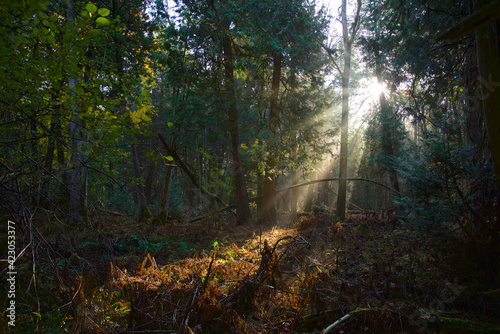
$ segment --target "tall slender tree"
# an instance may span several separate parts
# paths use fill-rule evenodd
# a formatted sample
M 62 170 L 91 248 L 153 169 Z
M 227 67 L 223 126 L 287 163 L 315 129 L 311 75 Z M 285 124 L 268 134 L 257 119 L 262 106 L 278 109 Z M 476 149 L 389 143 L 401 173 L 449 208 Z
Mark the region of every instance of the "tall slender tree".
M 350 30 L 347 18 L 347 0 L 342 0 L 341 13 L 343 52 L 342 58 L 343 64 L 342 70 L 338 64 L 337 64 L 331 49 L 327 48 L 327 51 L 341 77 L 342 87 L 342 104 L 341 127 L 340 159 L 339 176 L 339 187 L 337 199 L 337 215 L 340 220 L 344 220 L 347 200 L 347 184 L 346 180 L 347 176 L 348 146 L 349 112 L 350 85 L 352 49 L 361 24 L 361 12 L 362 4 L 361 0 L 357 0 L 357 5 L 354 20 L 351 25 Z
M 237 216 L 237 220 L 238 224 L 243 224 L 249 221 L 251 217 L 249 207 L 248 198 L 242 162 L 240 154 L 239 119 L 235 93 L 234 70 L 234 61 L 232 41 L 229 34 L 231 22 L 225 19 L 222 25 L 222 47 L 224 54 L 224 65 L 225 71 L 224 76 L 225 80 L 226 102 L 228 114 L 228 121 L 231 140 L 231 145 L 233 160 L 233 171 L 235 187 L 235 196 Z

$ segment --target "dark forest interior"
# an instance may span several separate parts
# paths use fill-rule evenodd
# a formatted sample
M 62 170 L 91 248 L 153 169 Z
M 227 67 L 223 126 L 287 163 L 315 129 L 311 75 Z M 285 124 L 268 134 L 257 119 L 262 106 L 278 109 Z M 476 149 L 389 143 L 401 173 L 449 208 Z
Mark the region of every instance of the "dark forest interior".
M 500 0 L 261 0 L 0 0 L 0 226 L 2 333 L 500 333 Z

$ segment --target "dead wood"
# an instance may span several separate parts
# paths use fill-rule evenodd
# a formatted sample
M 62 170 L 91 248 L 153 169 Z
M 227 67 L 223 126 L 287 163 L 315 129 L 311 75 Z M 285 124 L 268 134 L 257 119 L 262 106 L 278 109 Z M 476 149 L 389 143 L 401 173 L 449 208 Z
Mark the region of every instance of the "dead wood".
M 180 157 L 174 149 L 170 147 L 162 135 L 158 132 L 158 136 L 163 145 L 170 155 L 178 164 L 181 169 L 187 174 L 194 186 L 200 190 L 204 194 L 216 200 L 220 204 L 228 207 L 226 203 L 216 195 L 208 191 L 201 185 L 197 181 L 195 176 L 184 163 Z M 228 210 L 230 209 L 225 209 Z

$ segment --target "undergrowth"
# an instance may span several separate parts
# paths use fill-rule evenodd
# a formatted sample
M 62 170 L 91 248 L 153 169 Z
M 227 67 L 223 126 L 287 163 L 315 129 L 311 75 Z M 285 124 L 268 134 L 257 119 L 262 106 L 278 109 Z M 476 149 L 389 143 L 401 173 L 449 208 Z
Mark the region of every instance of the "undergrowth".
M 48 241 L 52 256 L 37 247 L 36 262 L 24 261 L 19 282 L 33 282 L 20 290 L 17 332 L 68 333 L 319 333 L 323 332 L 336 333 L 494 333 L 500 331 L 500 293 L 494 282 L 484 278 L 480 263 L 471 265 L 463 237 L 451 228 L 442 227 L 438 230 L 424 232 L 402 223 L 394 213 L 350 215 L 345 223 L 337 222 L 331 214 L 319 210 L 301 216 L 296 224 L 263 230 L 233 226 L 220 220 L 206 220 L 196 224 L 179 224 L 161 228 L 147 225 L 142 231 L 132 222 L 116 221 L 97 235 L 75 235 L 71 238 Z M 37 276 L 29 276 L 33 267 L 37 267 Z

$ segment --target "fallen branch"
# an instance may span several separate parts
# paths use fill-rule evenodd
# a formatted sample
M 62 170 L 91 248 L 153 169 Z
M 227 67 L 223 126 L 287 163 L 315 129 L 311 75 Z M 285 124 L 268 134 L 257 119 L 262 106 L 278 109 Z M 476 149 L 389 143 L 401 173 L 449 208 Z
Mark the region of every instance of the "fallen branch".
M 336 321 L 325 329 L 322 333 L 325 334 L 329 333 L 331 331 L 337 327 L 339 327 L 352 317 L 357 314 L 362 313 L 374 312 L 374 310 L 365 308 L 360 308 L 362 309 L 357 309 L 352 311 L 345 315 L 343 317 Z
M 177 162 L 179 166 L 188 176 L 192 182 L 194 186 L 198 188 L 202 193 L 214 199 L 219 203 L 227 207 L 227 204 L 223 201 L 216 195 L 207 191 L 205 188 L 198 183 L 195 176 L 184 163 L 180 157 L 175 150 L 171 148 L 160 133 L 158 133 L 158 136 L 163 145 L 173 159 Z
M 97 210 L 98 210 L 105 213 L 112 215 L 120 216 L 124 216 L 125 215 L 119 212 L 108 210 L 100 208 L 97 208 Z
M 312 184 L 323 182 L 334 181 L 338 181 L 343 179 L 341 178 L 327 178 L 323 179 L 319 179 L 306 182 L 290 186 L 290 187 L 283 188 L 275 191 L 277 193 L 287 191 L 296 188 Z M 363 181 L 373 183 L 383 187 L 396 194 L 401 197 L 401 193 L 390 187 L 380 182 L 368 179 L 360 178 L 345 178 L 346 181 Z

